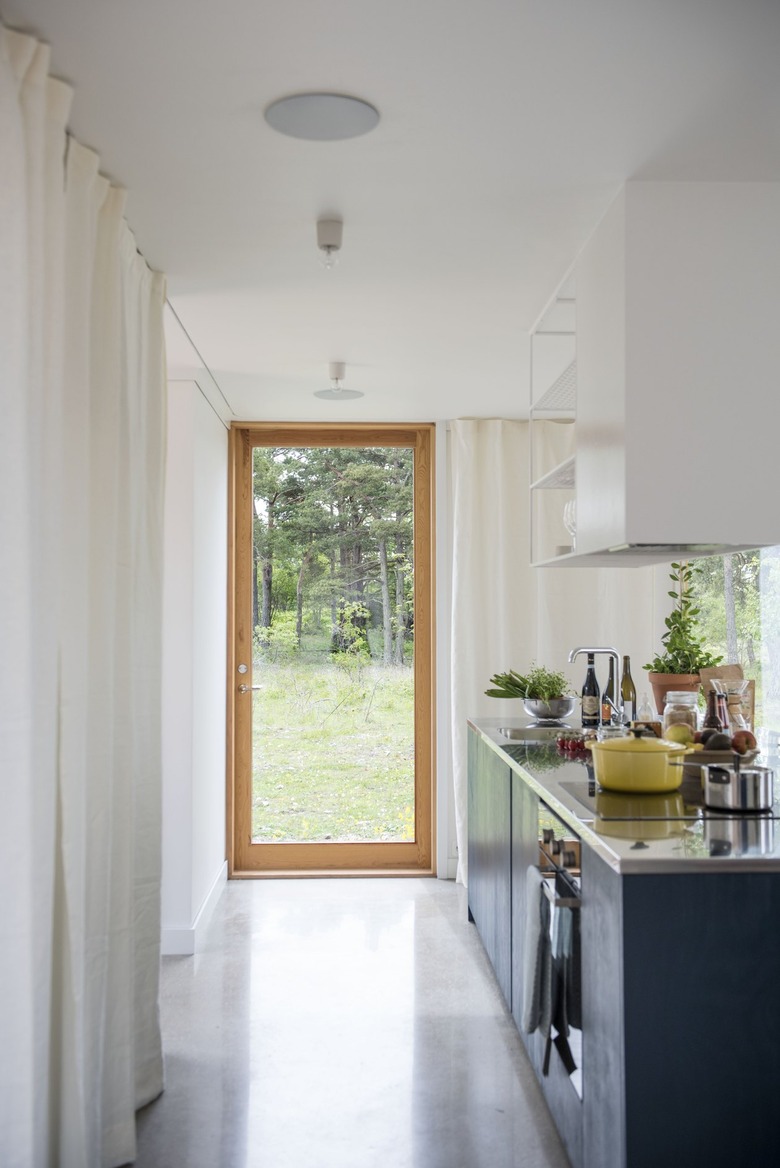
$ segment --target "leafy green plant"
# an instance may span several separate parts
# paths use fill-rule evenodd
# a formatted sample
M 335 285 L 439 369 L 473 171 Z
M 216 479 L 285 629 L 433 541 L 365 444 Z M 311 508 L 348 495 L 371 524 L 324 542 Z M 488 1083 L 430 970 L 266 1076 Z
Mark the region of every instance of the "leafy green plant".
M 266 661 L 283 661 L 289 659 L 298 654 L 299 650 L 295 626 L 295 613 L 280 613 L 274 617 L 273 623 L 268 628 L 256 627 L 253 636 L 254 658 Z
M 551 670 L 532 664 L 527 674 L 522 675 L 513 670 L 490 677 L 491 687 L 485 691 L 487 696 L 499 698 L 526 698 L 547 701 L 562 697 L 572 692 L 567 679 L 563 673 Z
M 715 655 L 705 648 L 700 623 L 700 610 L 693 592 L 693 586 L 701 568 L 693 562 L 672 563 L 670 577 L 676 587 L 667 594 L 676 602 L 673 610 L 665 620 L 666 632 L 662 638 L 663 651 L 642 667 L 655 673 L 678 674 L 697 674 L 703 668 L 711 668 L 720 664 L 724 658 Z

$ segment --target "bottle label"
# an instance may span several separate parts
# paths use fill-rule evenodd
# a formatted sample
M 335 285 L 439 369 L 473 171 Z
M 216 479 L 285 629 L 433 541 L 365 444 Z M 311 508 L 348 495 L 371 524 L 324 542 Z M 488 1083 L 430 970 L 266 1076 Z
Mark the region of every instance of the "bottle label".
M 598 716 L 600 703 L 598 696 L 592 695 L 582 695 L 582 712 L 583 716 Z

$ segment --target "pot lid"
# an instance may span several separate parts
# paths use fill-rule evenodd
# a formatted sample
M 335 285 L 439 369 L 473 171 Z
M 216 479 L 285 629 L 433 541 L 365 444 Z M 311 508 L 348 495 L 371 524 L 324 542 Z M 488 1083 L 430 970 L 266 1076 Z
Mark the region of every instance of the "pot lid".
M 631 753 L 683 754 L 689 749 L 682 744 L 674 743 L 652 736 L 633 736 L 616 738 L 594 743 L 591 748 L 594 751 L 602 751 Z

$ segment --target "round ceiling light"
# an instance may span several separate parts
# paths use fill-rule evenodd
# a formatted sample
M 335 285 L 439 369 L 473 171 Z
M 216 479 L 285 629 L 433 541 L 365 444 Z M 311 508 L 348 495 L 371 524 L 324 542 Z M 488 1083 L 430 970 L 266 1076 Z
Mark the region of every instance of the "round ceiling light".
M 379 123 L 379 114 L 375 107 L 360 99 L 338 94 L 316 93 L 302 93 L 283 98 L 272 103 L 265 111 L 265 119 L 273 129 L 288 136 L 313 141 L 328 141 L 352 138 L 370 132 Z

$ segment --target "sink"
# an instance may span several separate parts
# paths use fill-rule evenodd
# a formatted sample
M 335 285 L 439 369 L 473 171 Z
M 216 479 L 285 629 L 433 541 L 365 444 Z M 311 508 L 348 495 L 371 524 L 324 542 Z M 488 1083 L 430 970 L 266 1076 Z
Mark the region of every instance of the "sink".
M 561 731 L 572 728 L 564 724 L 560 725 L 530 725 L 519 727 L 500 727 L 497 732 L 512 742 L 549 742 L 554 741 Z

